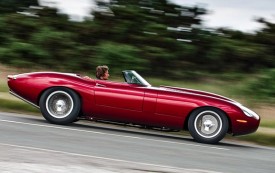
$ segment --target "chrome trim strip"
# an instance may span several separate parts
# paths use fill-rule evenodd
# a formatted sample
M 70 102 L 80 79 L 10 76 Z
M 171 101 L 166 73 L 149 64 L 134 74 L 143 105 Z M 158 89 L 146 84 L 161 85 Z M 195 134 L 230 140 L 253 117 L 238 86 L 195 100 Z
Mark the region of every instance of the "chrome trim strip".
M 14 96 L 20 99 L 33 106 L 39 109 L 41 108 L 37 105 L 25 99 L 17 94 L 10 90 L 9 93 Z
M 9 75 L 8 74 L 7 79 L 11 79 L 16 80 L 17 75 Z

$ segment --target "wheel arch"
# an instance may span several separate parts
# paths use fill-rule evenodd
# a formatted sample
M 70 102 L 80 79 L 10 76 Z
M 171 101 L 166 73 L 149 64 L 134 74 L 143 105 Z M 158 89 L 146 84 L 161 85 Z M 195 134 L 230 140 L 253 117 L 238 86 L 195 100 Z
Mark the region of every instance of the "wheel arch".
M 229 125 L 228 132 L 231 132 L 232 130 L 232 124 L 231 120 L 226 112 L 221 109 L 217 107 L 211 106 L 200 106 L 202 107 L 197 107 L 190 111 L 185 119 L 183 127 L 184 130 L 189 130 L 188 127 L 188 122 L 190 117 L 193 112 L 199 109 L 206 108 L 210 108 L 218 110 L 224 113 L 227 118 L 229 124 L 227 125 Z

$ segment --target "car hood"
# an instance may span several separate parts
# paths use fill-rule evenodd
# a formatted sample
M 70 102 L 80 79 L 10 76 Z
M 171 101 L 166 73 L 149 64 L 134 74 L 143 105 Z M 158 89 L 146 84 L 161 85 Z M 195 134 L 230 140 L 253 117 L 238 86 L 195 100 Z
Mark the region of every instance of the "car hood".
M 160 88 L 164 88 L 164 89 L 176 92 L 180 92 L 180 93 L 184 92 L 187 93 L 194 94 L 202 96 L 210 97 L 219 99 L 231 102 L 237 105 L 241 104 L 236 101 L 220 95 L 212 93 L 199 90 L 190 89 L 177 87 L 167 86 L 165 86 L 161 85 Z

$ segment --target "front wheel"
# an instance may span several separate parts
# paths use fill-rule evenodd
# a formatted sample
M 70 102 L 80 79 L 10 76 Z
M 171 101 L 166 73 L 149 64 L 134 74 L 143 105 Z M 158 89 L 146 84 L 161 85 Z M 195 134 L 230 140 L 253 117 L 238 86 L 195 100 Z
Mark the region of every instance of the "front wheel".
M 59 87 L 55 88 L 51 88 L 45 91 L 42 95 L 39 102 L 40 109 L 45 119 L 51 123 L 58 124 L 68 124 L 74 122 L 79 114 L 81 105 L 80 100 L 77 94 L 73 91 L 67 88 Z
M 212 144 L 218 142 L 224 138 L 228 130 L 229 124 L 228 120 L 225 114 L 221 111 L 217 109 L 207 107 L 209 108 L 202 108 L 198 109 L 191 113 L 190 117 L 188 121 L 188 126 L 191 136 L 197 141 L 203 143 L 208 143 Z

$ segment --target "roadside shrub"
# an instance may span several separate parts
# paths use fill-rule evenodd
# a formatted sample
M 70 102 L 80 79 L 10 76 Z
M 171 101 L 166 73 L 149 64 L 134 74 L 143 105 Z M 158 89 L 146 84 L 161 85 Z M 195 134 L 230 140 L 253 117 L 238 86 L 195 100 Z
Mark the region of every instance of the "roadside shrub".
M 96 64 L 104 64 L 110 66 L 112 73 L 119 74 L 120 74 L 122 70 L 131 70 L 131 69 L 139 71 L 143 71 L 147 69 L 147 64 L 148 64 L 147 60 L 139 56 L 140 51 L 137 47 L 129 45 L 117 43 L 109 42 L 101 42 L 96 48 L 96 56 L 95 54 L 96 60 Z
M 249 83 L 248 86 L 247 90 L 248 94 L 250 94 L 255 98 L 266 99 L 270 99 L 275 100 L 275 69 L 270 69 L 265 71 L 259 76 L 259 77 Z

